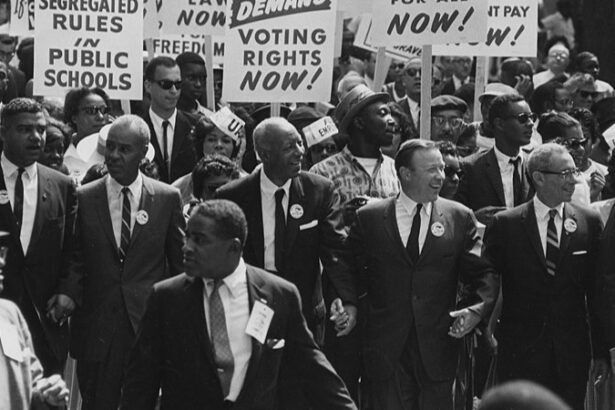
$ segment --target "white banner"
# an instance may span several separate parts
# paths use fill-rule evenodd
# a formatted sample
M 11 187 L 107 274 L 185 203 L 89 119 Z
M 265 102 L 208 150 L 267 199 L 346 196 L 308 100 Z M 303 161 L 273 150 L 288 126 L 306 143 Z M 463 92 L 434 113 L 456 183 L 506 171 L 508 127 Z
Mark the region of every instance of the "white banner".
M 180 54 L 184 52 L 193 52 L 198 54 L 206 60 L 205 43 L 204 45 L 205 35 L 165 35 L 153 40 L 154 50 L 156 56 L 168 56 L 174 59 Z M 224 52 L 225 48 L 224 41 L 224 36 L 212 36 L 213 46 L 213 64 L 217 66 L 222 66 L 224 57 Z
M 354 46 L 356 46 L 376 53 L 378 49 L 372 42 L 372 34 L 373 22 L 370 14 L 363 14 L 356 34 L 355 35 Z M 402 45 L 396 46 L 388 46 L 385 50 L 390 57 L 402 60 L 408 59 L 412 57 L 421 55 L 422 46 Z
M 162 0 L 160 5 L 159 14 L 160 21 L 162 22 L 161 31 L 164 35 L 175 34 L 180 34 L 189 35 L 193 34 L 212 35 L 224 35 L 225 27 L 226 0 Z

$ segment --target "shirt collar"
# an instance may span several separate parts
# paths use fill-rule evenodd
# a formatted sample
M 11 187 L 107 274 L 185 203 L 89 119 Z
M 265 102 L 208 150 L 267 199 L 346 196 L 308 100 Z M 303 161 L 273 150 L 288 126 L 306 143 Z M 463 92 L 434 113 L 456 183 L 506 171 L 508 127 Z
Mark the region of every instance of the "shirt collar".
M 349 149 L 347 144 L 342 150 L 341 153 L 343 155 L 351 162 L 353 161 L 357 161 L 358 156 L 355 156 Z M 381 151 L 379 151 L 378 158 L 375 159 L 377 159 L 377 163 L 380 163 L 384 159 L 383 155 Z
M 523 163 L 523 157 L 521 154 L 521 149 L 517 154 L 517 155 L 512 157 L 505 154 L 500 151 L 494 143 L 494 150 L 496 158 L 501 169 L 508 164 L 509 164 L 511 159 L 519 157 L 520 159 L 520 163 Z
M 3 151 L 0 157 L 0 165 L 5 176 L 10 176 L 17 173 L 19 167 L 6 158 L 5 154 Z M 26 176 L 29 180 L 33 180 L 37 176 L 37 172 L 36 161 L 30 165 L 24 168 Z
M 139 171 L 135 180 L 127 187 L 135 198 L 141 191 L 143 183 L 143 178 L 141 172 Z M 107 188 L 111 194 L 115 196 L 120 195 L 122 190 L 124 186 L 120 184 L 114 179 L 109 175 L 106 182 Z
M 415 214 L 415 209 L 417 205 L 417 202 L 408 197 L 401 189 L 399 196 L 398 201 L 408 213 L 408 214 L 413 215 Z M 423 211 L 425 215 L 429 216 L 431 215 L 432 201 L 427 203 L 423 203 L 422 211 Z
M 153 111 L 151 107 L 149 109 L 150 118 L 152 122 L 153 125 L 157 128 L 163 129 L 162 128 L 162 124 L 165 120 L 159 116 Z M 177 108 L 176 110 L 175 108 L 173 113 L 168 119 L 169 122 L 171 127 L 174 128 L 175 122 L 176 124 Z
M 243 259 L 241 257 L 237 266 L 233 272 L 229 275 L 222 279 L 224 283 L 227 287 L 232 297 L 236 297 L 238 289 L 242 286 L 247 284 L 246 266 Z M 213 288 L 214 279 L 207 278 L 203 278 L 204 285 L 207 287 L 209 286 Z
M 269 179 L 261 167 L 260 174 L 260 183 L 261 191 L 268 196 L 274 196 L 275 192 L 280 188 L 284 190 L 286 195 L 288 196 L 291 182 L 291 179 L 288 179 L 283 186 L 279 187 Z
M 418 109 L 419 107 L 419 103 L 415 101 L 408 96 L 406 96 L 410 110 L 413 111 Z
M 553 209 L 557 210 L 557 213 L 560 218 L 563 219 L 563 210 L 565 204 L 561 203 L 554 208 L 550 208 L 546 205 L 535 195 L 533 199 L 534 207 L 536 215 L 537 220 L 542 220 L 547 219 L 550 210 Z

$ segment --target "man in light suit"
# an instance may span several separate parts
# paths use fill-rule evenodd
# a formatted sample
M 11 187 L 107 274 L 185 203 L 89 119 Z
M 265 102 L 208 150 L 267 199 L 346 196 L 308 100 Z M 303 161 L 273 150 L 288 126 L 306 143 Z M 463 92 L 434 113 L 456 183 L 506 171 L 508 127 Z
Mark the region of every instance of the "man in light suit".
M 348 239 L 348 248 L 354 252 L 355 270 L 360 279 L 360 291 L 366 293 L 367 305 L 363 343 L 363 362 L 368 381 L 368 394 L 371 408 L 378 410 L 439 409 L 453 409 L 452 388 L 460 351 L 460 338 L 469 333 L 482 320 L 489 317 L 498 292 L 498 279 L 492 266 L 480 256 L 481 241 L 476 232 L 476 222 L 471 211 L 464 206 L 438 197 L 444 179 L 442 155 L 432 141 L 409 140 L 401 146 L 395 160 L 402 191 L 398 197 L 370 203 L 359 210 Z M 456 306 L 457 287 L 460 280 L 472 289 L 468 298 L 470 305 L 459 310 Z
M 4 270 L 5 282 L 4 297 L 14 302 L 21 310 L 31 331 L 35 352 L 42 364 L 46 376 L 63 372 L 68 350 L 68 326 L 64 321 L 74 306 L 74 302 L 63 289 L 66 278 L 64 269 L 66 264 L 72 239 L 76 207 L 75 191 L 70 178 L 36 162 L 44 149 L 46 122 L 42 107 L 31 99 L 17 98 L 5 105 L 2 111 L 2 126 L 0 130 L 3 143 L 3 150 L 0 160 L 0 230 L 11 233 L 6 242 L 8 256 Z
M 188 222 L 186 239 L 183 250 L 186 273 L 156 284 L 147 308 L 135 346 L 131 354 L 122 394 L 121 408 L 128 410 L 153 409 L 161 390 L 161 409 L 252 409 L 278 409 L 279 384 L 285 367 L 297 367 L 302 371 L 294 374 L 315 409 L 356 409 L 343 384 L 314 342 L 302 314 L 299 292 L 290 282 L 244 263 L 241 253 L 248 233 L 246 218 L 236 204 L 226 200 L 209 200 L 194 208 Z
M 71 322 L 71 353 L 77 360 L 77 372 L 85 409 L 114 409 L 118 406 L 124 366 L 145 308 L 146 300 L 154 283 L 182 272 L 181 246 L 185 222 L 181 210 L 181 199 L 177 190 L 143 175 L 139 172 L 139 164 L 145 156 L 149 142 L 149 131 L 146 123 L 136 115 L 126 115 L 116 119 L 110 129 L 106 143 L 105 160 L 110 175 L 78 189 L 79 208 L 77 219 L 77 246 L 71 261 L 71 277 L 76 278 L 67 292 L 79 305 Z
M 595 211 L 569 203 L 579 172 L 566 148 L 556 144 L 544 144 L 534 150 L 529 159 L 528 168 L 536 190 L 536 196 L 525 204 L 497 214 L 486 233 L 484 256 L 492 262 L 502 277 L 503 312 L 495 335 L 498 342 L 498 368 L 500 380 L 528 379 L 542 384 L 559 395 L 574 409 L 583 409 L 591 355 L 593 354 L 598 373 L 605 377 L 608 354 L 603 331 L 598 322 L 600 310 L 596 295 L 597 287 L 604 282 L 595 274 L 601 223 L 599 215 Z

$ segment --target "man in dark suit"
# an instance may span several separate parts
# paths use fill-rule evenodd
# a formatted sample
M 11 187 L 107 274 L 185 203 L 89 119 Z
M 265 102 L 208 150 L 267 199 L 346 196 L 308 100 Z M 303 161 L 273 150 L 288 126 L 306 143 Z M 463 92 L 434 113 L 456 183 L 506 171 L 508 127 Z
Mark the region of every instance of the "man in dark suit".
M 473 59 L 467 56 L 455 56 L 451 58 L 453 69 L 453 73 L 451 79 L 444 83 L 441 93 L 443 95 L 454 95 L 457 90 L 465 84 L 474 83 L 474 78 L 470 76 L 470 74 L 472 69 Z
M 315 409 L 356 409 L 343 384 L 314 342 L 301 312 L 300 296 L 296 287 L 285 280 L 244 263 L 241 252 L 248 233 L 246 218 L 237 204 L 224 200 L 209 200 L 194 208 L 188 222 L 184 253 L 186 273 L 156 284 L 143 319 L 142 326 L 130 358 L 122 394 L 121 408 L 129 410 L 152 409 L 161 390 L 161 409 L 278 409 L 279 383 L 285 367 L 297 367 L 302 371 L 294 374 Z
M 464 175 L 461 180 L 455 199 L 475 211 L 476 216 L 482 223 L 488 223 L 495 212 L 518 205 L 528 200 L 533 193 L 527 174 L 526 157 L 522 152 L 521 147 L 528 144 L 531 139 L 535 116 L 531 111 L 529 106 L 522 96 L 509 94 L 497 97 L 493 102 L 489 111 L 489 119 L 495 140 L 495 147 L 486 152 L 480 152 L 469 157 L 465 160 L 463 165 Z
M 472 331 L 481 320 L 489 317 L 498 292 L 498 279 L 492 266 L 480 256 L 481 241 L 476 231 L 476 222 L 471 211 L 458 203 L 437 197 L 444 179 L 442 155 L 432 141 L 410 140 L 401 145 L 395 161 L 402 189 L 399 197 L 370 203 L 357 211 L 357 219 L 349 234 L 348 246 L 354 254 L 355 270 L 360 277 L 361 291 L 366 293 L 367 305 L 363 352 L 364 373 L 369 376 L 367 389 L 371 408 L 378 410 L 413 409 L 453 409 L 452 388 L 460 351 L 460 338 Z M 457 286 L 460 280 L 469 286 L 471 306 L 460 309 L 456 307 Z
M 181 200 L 178 190 L 142 175 L 139 171 L 139 164 L 145 156 L 149 142 L 149 131 L 146 122 L 134 115 L 126 115 L 115 120 L 109 131 L 105 151 L 105 161 L 109 172 L 108 176 L 82 187 L 78 191 L 79 208 L 77 218 L 77 245 L 71 260 L 71 277 L 75 278 L 66 291 L 79 305 L 71 322 L 71 353 L 77 360 L 77 371 L 84 409 L 117 409 L 124 367 L 144 311 L 147 298 L 154 283 L 180 273 L 182 269 L 182 242 L 185 223 L 181 210 Z
M 5 105 L 2 111 L 0 131 L 4 147 L 0 160 L 1 169 L 0 186 L 0 230 L 11 233 L 8 239 L 8 256 L 4 270 L 5 282 L 4 296 L 17 304 L 25 317 L 32 335 L 35 352 L 42 363 L 45 375 L 63 372 L 68 350 L 68 326 L 64 321 L 74 306 L 74 301 L 62 290 L 65 279 L 64 269 L 72 239 L 76 207 L 76 199 L 73 185 L 69 178 L 36 162 L 44 149 L 46 122 L 42 107 L 31 99 L 18 98 Z
M 180 177 L 190 173 L 196 163 L 196 156 L 189 135 L 190 130 L 195 122 L 194 118 L 176 108 L 180 95 L 182 80 L 179 66 L 174 60 L 168 57 L 161 56 L 151 60 L 145 68 L 145 79 L 144 86 L 150 97 L 150 107 L 143 117 L 149 126 L 152 144 L 155 150 L 154 162 L 158 165 L 161 182 L 171 183 Z
M 498 342 L 498 366 L 500 380 L 528 379 L 544 385 L 562 397 L 574 409 L 583 409 L 591 355 L 593 354 L 598 373 L 605 377 L 607 352 L 602 331 L 597 320 L 599 308 L 595 295 L 598 284 L 602 282 L 595 272 L 601 221 L 597 212 L 569 204 L 579 172 L 566 148 L 556 144 L 544 144 L 533 151 L 529 159 L 528 168 L 536 190 L 536 196 L 525 204 L 497 214 L 486 233 L 484 256 L 492 262 L 501 275 L 503 300 L 502 313 L 496 335 Z

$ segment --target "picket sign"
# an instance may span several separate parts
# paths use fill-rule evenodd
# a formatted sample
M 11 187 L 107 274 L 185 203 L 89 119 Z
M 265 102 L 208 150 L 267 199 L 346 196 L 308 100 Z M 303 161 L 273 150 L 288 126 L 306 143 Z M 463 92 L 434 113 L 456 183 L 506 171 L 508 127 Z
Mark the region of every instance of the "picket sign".
M 206 98 L 207 108 L 214 112 L 216 111 L 215 101 L 214 86 L 213 54 L 213 41 L 211 35 L 205 35 L 204 38 L 205 54 L 206 76 Z
M 420 113 L 420 139 L 431 139 L 431 106 L 432 92 L 431 88 L 432 80 L 432 45 L 424 45 L 422 49 L 421 60 L 422 58 L 421 77 L 421 90 Z
M 483 56 L 478 56 L 477 59 L 476 69 L 475 84 L 474 106 L 474 110 L 473 117 L 474 121 L 483 121 L 482 116 L 479 99 L 484 92 L 488 81 L 489 59 L 491 57 Z
M 391 63 L 391 58 L 387 55 L 385 47 L 379 47 L 377 53 L 376 58 L 376 62 L 372 87 L 373 92 L 380 92 L 384 86 L 389 67 Z

